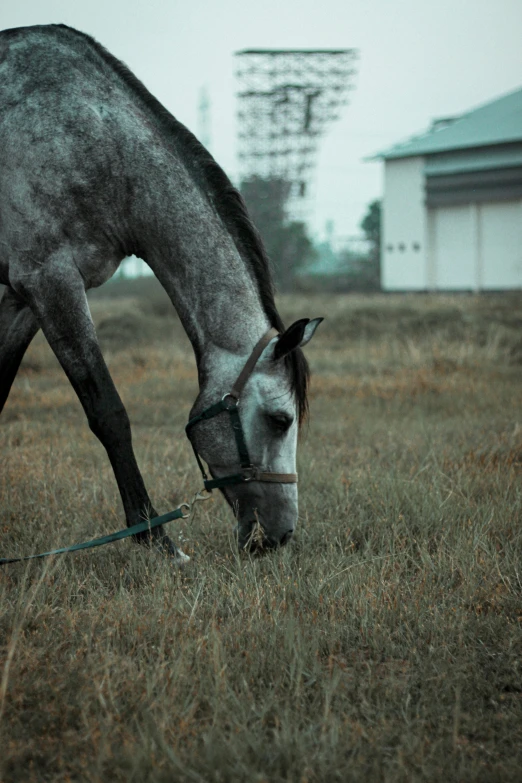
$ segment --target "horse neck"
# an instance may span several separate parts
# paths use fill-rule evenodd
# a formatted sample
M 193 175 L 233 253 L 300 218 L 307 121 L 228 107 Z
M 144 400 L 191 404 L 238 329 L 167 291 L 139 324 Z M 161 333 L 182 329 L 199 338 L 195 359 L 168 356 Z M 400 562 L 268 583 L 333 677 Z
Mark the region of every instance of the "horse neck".
M 150 170 L 135 206 L 135 225 L 139 226 L 140 255 L 145 259 L 171 299 L 194 349 L 198 364 L 216 350 L 225 350 L 242 356 L 249 354 L 253 346 L 270 325 L 261 303 L 258 285 L 251 270 L 239 253 L 233 239 L 215 210 L 201 191 L 183 165 L 169 155 L 168 160 Z

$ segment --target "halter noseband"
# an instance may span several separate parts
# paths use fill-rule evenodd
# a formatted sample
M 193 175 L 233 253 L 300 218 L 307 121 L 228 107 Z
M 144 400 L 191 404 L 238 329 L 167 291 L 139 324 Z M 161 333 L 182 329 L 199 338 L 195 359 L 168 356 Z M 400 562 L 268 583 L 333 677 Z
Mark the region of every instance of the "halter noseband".
M 278 335 L 277 329 L 271 328 L 257 343 L 230 391 L 224 394 L 221 400 L 188 421 L 185 429 L 194 451 L 195 456 L 203 477 L 205 489 L 209 491 L 227 486 L 254 481 L 259 481 L 277 483 L 297 483 L 298 477 L 296 473 L 278 473 L 266 472 L 255 466 L 251 462 L 238 410 L 241 393 L 259 358 L 264 349 L 273 338 Z M 190 429 L 199 422 L 210 419 L 224 411 L 228 411 L 240 459 L 241 472 L 215 479 L 209 479 L 206 473 L 201 459 L 190 437 Z

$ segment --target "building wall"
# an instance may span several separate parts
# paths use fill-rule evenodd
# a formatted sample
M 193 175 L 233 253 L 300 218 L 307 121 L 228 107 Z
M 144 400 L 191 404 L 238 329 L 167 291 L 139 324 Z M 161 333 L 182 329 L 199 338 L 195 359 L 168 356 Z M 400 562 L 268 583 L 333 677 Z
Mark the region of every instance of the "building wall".
M 383 210 L 383 225 L 381 255 L 382 285 L 385 290 L 422 290 L 428 288 L 427 271 L 427 228 L 426 224 L 424 161 L 422 156 L 386 161 Z
M 522 166 L 522 141 L 482 147 L 477 147 L 453 150 L 427 155 L 425 159 L 425 172 L 428 179 L 434 176 L 447 176 L 455 174 L 474 173 L 482 171 L 508 169 Z

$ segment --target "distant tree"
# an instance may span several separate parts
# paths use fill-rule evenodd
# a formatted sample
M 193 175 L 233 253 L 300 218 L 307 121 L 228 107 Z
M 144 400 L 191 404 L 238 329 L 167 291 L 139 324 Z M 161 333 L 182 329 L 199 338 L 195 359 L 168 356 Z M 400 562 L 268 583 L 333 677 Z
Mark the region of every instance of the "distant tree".
M 315 256 L 315 250 L 312 242 L 307 233 L 306 225 L 302 222 L 293 221 L 283 225 L 279 231 L 274 235 L 270 256 L 273 260 L 274 271 L 276 282 L 280 291 L 292 291 L 295 274 L 302 267 L 310 263 Z
M 305 223 L 289 221 L 286 219 L 285 208 L 290 190 L 290 183 L 282 178 L 273 177 L 269 178 L 254 176 L 243 182 L 240 188 L 252 219 L 260 233 L 273 266 L 275 281 L 279 291 L 288 291 L 292 289 L 295 274 L 299 267 L 309 263 L 314 254 L 313 244 L 307 234 Z
M 369 204 L 367 213 L 361 222 L 360 226 L 366 237 L 376 248 L 380 253 L 381 223 L 381 201 L 377 199 L 373 201 Z
M 253 176 L 241 183 L 240 190 L 245 200 L 251 216 L 260 232 L 265 228 L 283 225 L 285 221 L 285 206 L 290 190 L 290 183 L 282 178 L 273 177 L 265 178 L 258 176 Z
M 370 253 L 365 271 L 365 275 L 369 281 L 373 281 L 376 287 L 380 287 L 381 236 L 381 200 L 374 200 L 369 204 L 367 212 L 360 224 L 360 226 L 370 244 Z
M 377 199 L 373 201 L 369 204 L 367 212 L 360 224 L 360 226 L 364 233 L 366 238 L 371 244 L 371 255 L 380 263 L 381 231 L 381 201 Z

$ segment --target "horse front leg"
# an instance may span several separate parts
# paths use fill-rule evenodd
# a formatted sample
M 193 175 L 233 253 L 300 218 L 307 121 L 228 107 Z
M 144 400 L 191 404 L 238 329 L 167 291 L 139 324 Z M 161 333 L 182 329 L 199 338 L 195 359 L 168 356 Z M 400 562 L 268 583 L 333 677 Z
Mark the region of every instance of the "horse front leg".
M 29 304 L 51 347 L 73 387 L 85 411 L 90 428 L 105 447 L 114 472 L 125 511 L 127 527 L 157 515 L 151 503 L 134 455 L 129 418 L 111 377 L 100 349 L 88 305 L 82 278 L 76 268 L 62 265 L 56 273 L 48 266 L 36 275 L 31 276 L 23 286 L 23 295 Z M 136 536 L 139 543 L 156 546 L 179 562 L 188 559 L 173 543 L 161 526 Z
M 8 286 L 0 302 L 0 412 L 2 411 L 21 362 L 26 350 L 39 328 L 36 318 L 29 307 Z

